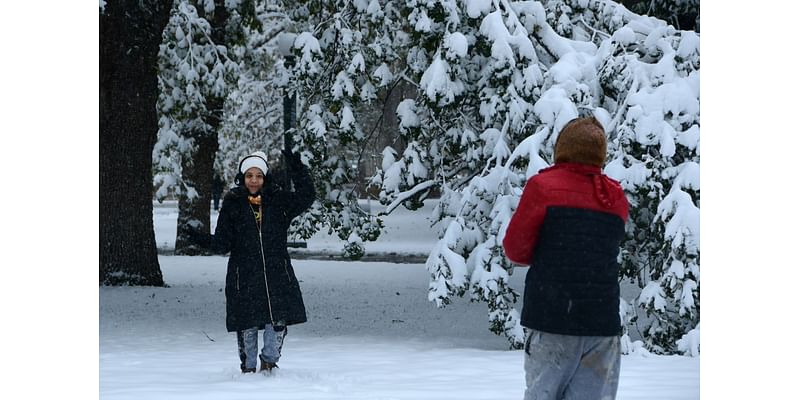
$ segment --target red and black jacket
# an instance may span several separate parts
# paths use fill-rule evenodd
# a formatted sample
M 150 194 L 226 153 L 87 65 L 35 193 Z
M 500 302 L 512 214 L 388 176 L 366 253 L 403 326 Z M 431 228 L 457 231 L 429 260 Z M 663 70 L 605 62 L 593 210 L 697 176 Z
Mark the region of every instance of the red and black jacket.
M 628 216 L 628 202 L 618 182 L 602 174 L 600 167 L 573 163 L 560 163 L 541 171 L 527 182 L 517 208 L 509 223 L 503 242 L 506 255 L 514 263 L 531 266 L 526 277 L 522 314 L 522 326 L 552 333 L 585 336 L 614 336 L 620 333 L 619 307 L 618 262 L 619 247 L 624 235 L 624 226 Z

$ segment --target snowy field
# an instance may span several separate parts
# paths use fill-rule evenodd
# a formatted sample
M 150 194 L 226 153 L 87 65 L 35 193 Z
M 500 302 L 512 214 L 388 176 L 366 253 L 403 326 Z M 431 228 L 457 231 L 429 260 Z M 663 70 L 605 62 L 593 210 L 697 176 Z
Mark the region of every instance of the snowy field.
M 488 332 L 486 306 L 459 299 L 445 309 L 438 309 L 426 299 L 428 275 L 423 264 L 294 260 L 310 319 L 307 323 L 289 327 L 279 371 L 271 376 L 240 374 L 234 334 L 224 331 L 224 280 L 226 257 L 160 256 L 160 263 L 168 288 L 138 287 L 100 287 L 99 292 L 99 386 L 101 399 L 461 399 L 521 399 L 524 391 L 523 352 L 508 350 L 505 339 Z M 700 358 L 635 354 L 623 356 L 618 399 L 696 399 L 700 397 Z M 387 221 L 387 244 L 373 243 L 372 251 L 423 252 L 435 243 L 435 233 L 425 225 L 424 216 Z M 155 207 L 156 235 L 160 248 L 174 240 L 174 207 Z M 309 240 L 309 250 L 328 246 L 332 249 L 342 246 L 321 236 Z M 512 286 L 521 289 L 525 268 L 512 276 Z

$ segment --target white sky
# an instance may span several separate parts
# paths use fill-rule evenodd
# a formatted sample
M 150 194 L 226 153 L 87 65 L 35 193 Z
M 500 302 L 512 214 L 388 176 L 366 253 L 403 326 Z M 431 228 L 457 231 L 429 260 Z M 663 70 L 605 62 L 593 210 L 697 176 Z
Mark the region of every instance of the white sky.
M 5 45 L 0 85 L 3 99 L 2 155 L 0 161 L 3 183 L 0 207 L 3 211 L 2 280 L 6 285 L 0 296 L 5 321 L 0 340 L 5 345 L 3 394 L 21 394 L 34 398 L 61 397 L 66 391 L 87 399 L 97 398 L 99 385 L 97 260 L 98 254 L 98 35 L 95 2 L 78 5 L 67 2 L 32 3 L 13 2 L 6 4 L 5 13 L 29 18 L 13 18 L 0 25 L 0 35 L 11 39 Z M 791 315 L 796 307 L 797 256 L 793 254 L 797 215 L 793 210 L 798 140 L 796 125 L 789 119 L 797 113 L 795 94 L 800 90 L 792 57 L 798 4 L 772 2 L 773 6 L 738 7 L 710 1 L 702 7 L 703 78 L 701 82 L 704 147 L 702 174 L 704 207 L 701 217 L 704 259 L 702 396 L 709 398 L 777 398 L 795 388 L 794 369 L 783 367 L 785 361 L 799 358 Z

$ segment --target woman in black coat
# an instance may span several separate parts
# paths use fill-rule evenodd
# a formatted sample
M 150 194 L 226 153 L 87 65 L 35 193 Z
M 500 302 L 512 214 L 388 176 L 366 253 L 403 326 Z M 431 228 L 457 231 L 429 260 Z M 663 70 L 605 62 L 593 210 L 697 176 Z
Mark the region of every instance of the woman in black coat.
M 209 245 L 214 253 L 223 254 L 230 252 L 225 285 L 226 303 L 226 324 L 228 332 L 236 332 L 242 373 L 256 372 L 258 341 L 258 330 L 263 330 L 263 346 L 259 356 L 262 372 L 269 372 L 276 367 L 288 325 L 306 322 L 306 313 L 298 281 L 295 275 L 287 249 L 287 231 L 292 220 L 310 207 L 314 200 L 315 192 L 308 169 L 302 163 L 298 154 L 286 153 L 288 172 L 295 191 L 284 190 L 273 184 L 264 152 L 256 152 L 241 160 L 235 187 L 225 195 L 214 235 L 201 241 Z

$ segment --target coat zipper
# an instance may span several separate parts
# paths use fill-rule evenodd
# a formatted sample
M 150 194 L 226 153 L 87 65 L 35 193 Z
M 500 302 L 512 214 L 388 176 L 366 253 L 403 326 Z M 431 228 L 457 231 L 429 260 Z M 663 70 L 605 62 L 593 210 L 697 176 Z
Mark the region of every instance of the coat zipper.
M 288 260 L 286 259 L 284 259 L 284 266 L 285 272 L 287 276 L 288 281 L 291 283 L 291 277 L 288 272 Z
M 270 315 L 270 320 L 273 326 L 274 326 L 273 314 L 271 306 L 271 301 L 266 270 L 266 266 L 265 257 L 263 249 L 263 242 L 262 233 L 258 221 L 254 219 L 258 231 L 259 239 L 259 249 L 261 254 L 262 262 L 262 270 L 264 274 L 264 278 L 267 298 Z M 264 216 L 263 210 L 259 210 L 261 211 L 262 225 Z

